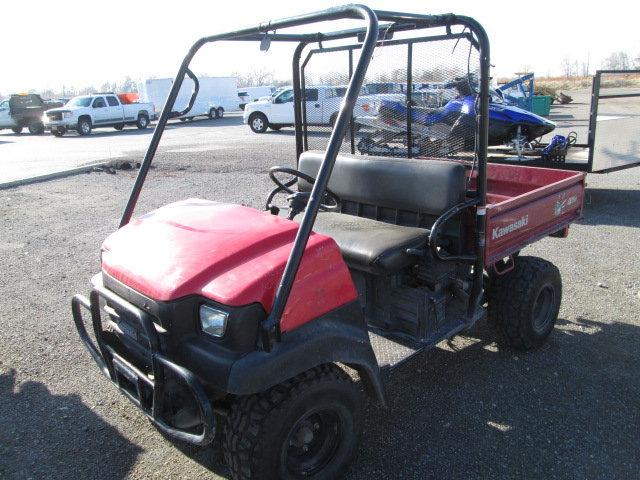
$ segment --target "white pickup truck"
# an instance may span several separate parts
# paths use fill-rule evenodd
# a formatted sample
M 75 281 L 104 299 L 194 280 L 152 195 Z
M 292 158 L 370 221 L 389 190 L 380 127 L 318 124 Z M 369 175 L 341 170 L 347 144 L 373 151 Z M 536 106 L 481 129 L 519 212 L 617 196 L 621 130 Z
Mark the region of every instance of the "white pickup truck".
M 99 94 L 86 95 L 74 97 L 62 107 L 46 111 L 43 117 L 44 128 L 49 130 L 56 136 L 60 137 L 70 130 L 76 130 L 79 135 L 89 135 L 93 128 L 106 127 L 111 127 L 121 131 L 125 125 L 135 125 L 140 129 L 145 129 L 151 120 L 156 118 L 154 105 L 150 103 L 123 103 L 115 93 L 97 93 Z
M 256 133 L 264 133 L 267 129 L 278 130 L 283 127 L 292 126 L 294 122 L 293 95 L 293 88 L 289 87 L 283 90 L 269 98 L 248 103 L 244 108 L 243 121 Z M 333 125 L 347 87 L 339 86 L 310 86 L 305 88 L 306 116 L 306 124 L 311 125 Z M 371 107 L 374 99 L 367 95 L 361 95 L 358 99 L 354 108 L 354 118 L 372 114 Z

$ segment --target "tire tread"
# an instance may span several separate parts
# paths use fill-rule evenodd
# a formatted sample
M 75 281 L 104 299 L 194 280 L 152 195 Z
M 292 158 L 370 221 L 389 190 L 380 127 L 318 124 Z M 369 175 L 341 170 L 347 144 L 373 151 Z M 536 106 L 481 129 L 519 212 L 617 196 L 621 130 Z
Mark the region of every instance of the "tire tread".
M 548 273 L 559 278 L 560 274 L 556 266 L 546 260 L 536 257 L 521 257 L 516 258 L 516 266 L 513 271 L 505 275 L 493 277 L 489 289 L 488 313 L 490 321 L 494 324 L 497 329 L 500 341 L 520 350 L 527 350 L 539 347 L 542 342 L 538 339 L 532 338 L 529 334 L 525 323 L 528 316 L 528 302 L 523 300 L 530 298 L 539 281 Z
M 256 478 L 253 474 L 258 468 L 255 460 L 259 458 L 261 452 L 257 451 L 262 428 L 270 414 L 286 406 L 287 402 L 311 386 L 325 381 L 352 382 L 349 376 L 340 368 L 333 364 L 325 364 L 306 371 L 264 392 L 239 398 L 232 406 L 230 414 L 227 418 L 223 441 L 223 447 L 225 460 L 231 472 L 231 477 L 235 480 L 248 480 Z

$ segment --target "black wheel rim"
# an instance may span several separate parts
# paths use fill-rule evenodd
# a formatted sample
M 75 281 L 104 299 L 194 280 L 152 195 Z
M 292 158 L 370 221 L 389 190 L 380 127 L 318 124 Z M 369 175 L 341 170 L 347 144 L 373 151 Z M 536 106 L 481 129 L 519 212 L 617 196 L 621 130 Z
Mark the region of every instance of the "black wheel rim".
M 539 334 L 544 334 L 553 320 L 552 318 L 553 314 L 555 297 L 555 292 L 552 286 L 547 284 L 542 288 L 537 297 L 533 309 L 533 320 L 532 325 L 535 332 Z
M 313 412 L 309 412 L 299 419 L 292 427 L 283 446 L 283 464 L 289 474 L 295 478 L 303 478 L 311 476 L 317 473 L 327 466 L 334 456 L 342 440 L 343 433 L 339 414 L 331 409 L 321 409 Z

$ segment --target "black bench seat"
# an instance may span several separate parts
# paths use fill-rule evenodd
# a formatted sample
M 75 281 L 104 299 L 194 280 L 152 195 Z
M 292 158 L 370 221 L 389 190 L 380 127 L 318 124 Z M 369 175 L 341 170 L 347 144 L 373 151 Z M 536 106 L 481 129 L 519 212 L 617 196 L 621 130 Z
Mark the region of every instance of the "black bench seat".
M 465 184 L 465 169 L 463 165 L 450 161 L 413 159 L 340 154 L 336 159 L 328 187 L 342 199 L 341 213 L 320 212 L 313 227 L 314 231 L 331 237 L 336 241 L 347 264 L 352 268 L 378 274 L 392 273 L 418 262 L 420 257 L 407 253 L 407 249 L 425 248 L 431 226 L 437 217 L 453 206 L 464 200 Z M 325 152 L 309 151 L 300 155 L 298 169 L 315 178 Z M 311 185 L 300 179 L 297 187 L 302 191 L 310 191 Z
M 338 245 L 347 264 L 356 269 L 381 274 L 397 271 L 410 265 L 416 261 L 416 257 L 407 253 L 407 248 L 424 248 L 429 234 L 429 230 L 413 227 L 401 226 L 356 216 L 337 213 L 322 212 L 317 215 L 313 230 L 318 233 L 332 237 Z

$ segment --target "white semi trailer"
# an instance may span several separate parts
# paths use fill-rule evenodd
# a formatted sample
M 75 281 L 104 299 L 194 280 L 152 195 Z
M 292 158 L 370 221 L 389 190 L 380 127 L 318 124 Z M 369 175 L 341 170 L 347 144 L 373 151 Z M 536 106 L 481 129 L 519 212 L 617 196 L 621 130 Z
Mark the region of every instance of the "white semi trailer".
M 236 77 L 198 77 L 199 91 L 192 108 L 179 119 L 191 119 L 198 116 L 207 116 L 212 119 L 222 117 L 225 112 L 240 111 Z M 139 89 L 140 97 L 142 101 L 153 103 L 158 114 L 163 108 L 173 83 L 173 78 L 163 78 L 161 79 L 148 79 L 140 84 Z M 194 82 L 189 78 L 185 78 L 180 89 L 177 99 L 174 105 L 175 110 L 180 111 L 188 106 L 194 87 Z

